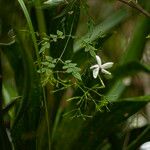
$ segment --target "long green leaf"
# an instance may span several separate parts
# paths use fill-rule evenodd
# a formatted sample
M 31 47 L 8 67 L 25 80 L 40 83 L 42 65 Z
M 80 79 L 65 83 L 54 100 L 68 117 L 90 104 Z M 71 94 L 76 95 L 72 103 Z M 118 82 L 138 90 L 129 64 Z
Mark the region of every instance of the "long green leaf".
M 19 3 L 22 9 L 27 21 L 29 28 L 32 39 L 34 46 L 36 54 L 36 55 L 38 62 L 40 58 L 39 57 L 39 52 L 38 48 L 37 41 L 35 34 L 34 28 L 31 21 L 30 16 L 26 7 L 23 0 L 18 0 Z
M 121 102 L 116 102 L 112 103 L 109 107 L 110 111 L 101 113 L 102 112 L 97 113 L 93 118 L 86 121 L 82 121 L 75 120 L 64 121 L 64 125 L 62 129 L 58 130 L 60 132 L 56 133 L 63 136 L 59 136 L 59 140 L 57 144 L 57 149 L 65 150 L 76 149 L 85 150 L 97 149 L 97 148 L 102 146 L 103 141 L 114 132 L 116 132 L 116 128 L 129 117 L 139 110 L 142 106 L 143 106 L 148 102 L 128 101 L 119 101 Z M 65 137 L 65 141 L 63 140 Z M 82 125 L 81 126 L 81 121 L 82 123 Z
M 133 75 L 139 72 L 141 72 L 150 73 L 150 67 L 148 65 L 144 65 L 138 62 L 133 61 L 133 62 L 123 64 L 125 65 L 120 65 L 117 67 L 115 69 L 113 73 L 115 77 L 114 78 L 118 79 L 129 76 Z
M 12 137 L 14 144 L 15 149 L 23 148 L 28 149 L 35 149 L 36 145 L 36 131 L 38 126 L 40 110 L 41 110 L 41 95 L 40 80 L 39 76 L 38 76 L 34 67 L 33 61 L 31 57 L 31 53 L 29 52 L 27 46 L 26 49 L 24 43 L 26 43 L 24 39 L 20 38 L 20 43 L 15 43 L 16 46 L 22 58 L 23 62 L 23 68 L 13 68 L 14 70 L 16 69 L 21 70 L 14 76 L 18 76 L 18 74 L 23 74 L 22 78 L 20 79 L 20 83 L 17 84 L 18 87 L 22 86 L 22 91 L 18 94 L 23 95 L 22 99 L 13 124 L 11 131 Z
M 2 89 L 2 75 L 3 77 L 2 70 L 2 63 L 1 59 L 2 55 L 1 54 L 1 50 L 0 53 L 0 141 L 1 149 L 3 150 L 7 150 L 5 149 L 11 150 L 11 145 L 6 131 L 6 127 L 4 125 L 4 117 L 2 108 L 3 104 L 4 100 L 3 102 Z
M 134 61 L 139 61 L 142 56 L 143 51 L 144 53 L 144 49 L 146 41 L 146 36 L 149 32 L 150 20 L 146 18 L 140 17 L 139 19 L 135 30 L 131 41 L 125 53 L 122 57 L 120 63 L 123 64 L 128 63 Z M 113 101 L 118 98 L 119 98 L 123 91 L 124 91 L 125 87 L 125 86 L 122 81 L 123 80 L 117 80 L 117 82 L 113 85 L 109 91 L 108 90 L 107 96 L 111 96 L 110 102 L 111 101 Z M 115 95 L 115 97 L 114 97 L 111 95 Z
M 88 33 L 84 36 L 76 41 L 74 45 L 74 52 L 76 52 L 81 49 L 83 48 L 83 40 L 88 41 L 91 43 L 96 40 L 100 38 L 101 38 L 109 32 L 107 31 L 109 31 L 121 22 L 127 18 L 129 14 L 127 12 L 125 9 L 120 9 L 120 10 L 116 12 L 111 16 L 98 25 L 93 29 L 94 30 Z
M 145 96 L 133 97 L 121 99 L 117 100 L 120 102 L 121 101 L 134 102 L 150 102 L 150 95 L 143 95 Z M 116 102 L 117 102 L 117 101 L 116 100 Z
M 64 149 L 66 150 L 73 149 L 86 149 L 88 150 L 95 149 L 102 146 L 103 140 L 113 133 L 118 126 L 120 124 L 133 114 L 135 113 L 146 104 L 149 100 L 149 96 L 147 97 L 134 98 L 126 100 L 127 101 L 119 101 L 118 99 L 122 93 L 125 87 L 122 82 L 121 80 L 117 80 L 110 90 L 106 95 L 110 97 L 110 101 L 118 101 L 113 103 L 110 107 L 109 106 L 110 112 L 98 113 L 96 113 L 92 119 L 88 121 L 82 122 L 76 122 L 74 126 L 69 126 L 67 122 L 63 124 L 65 124 L 62 129 L 60 128 L 59 134 L 62 134 L 61 130 L 62 131 L 64 132 L 64 130 L 70 133 L 70 134 L 67 133 L 61 137 L 59 138 L 67 138 L 66 139 L 65 143 L 60 139 L 61 142 L 57 144 L 57 149 L 62 149 L 61 145 L 64 145 Z M 149 19 L 139 17 L 138 24 L 134 33 L 133 38 L 130 43 L 131 46 L 128 47 L 126 52 L 127 54 L 121 58 L 121 62 L 125 63 L 139 60 L 142 56 L 146 40 L 145 38 L 149 31 Z M 82 47 L 81 42 L 82 44 L 82 40 L 80 40 L 76 46 L 75 50 L 77 51 Z M 142 70 L 146 68 L 141 67 L 137 67 L 139 68 L 134 72 L 133 70 L 134 73 L 141 69 Z M 121 73 L 118 73 L 121 78 Z M 137 98 L 140 101 L 136 101 Z M 83 37 L 86 38 L 90 38 L 88 37 Z M 149 70 L 145 69 L 149 72 Z M 75 133 L 76 131 L 76 134 L 72 134 Z
M 144 65 L 138 62 L 132 61 L 134 62 L 125 63 L 127 64 L 118 65 L 114 70 L 112 73 L 113 74 L 113 78 L 110 82 L 109 80 L 109 84 L 106 88 L 105 91 L 109 90 L 113 87 L 116 92 L 113 93 L 117 93 L 118 90 L 118 93 L 121 93 L 125 88 L 125 84 L 123 83 L 124 79 L 132 76 L 140 72 L 144 72 L 148 74 L 150 73 L 150 67 L 148 65 Z M 114 97 L 118 95 L 116 94 L 117 95 L 113 95 L 111 96 L 115 99 L 117 97 Z M 122 84 L 123 84 L 124 84 L 124 86 L 118 86 Z

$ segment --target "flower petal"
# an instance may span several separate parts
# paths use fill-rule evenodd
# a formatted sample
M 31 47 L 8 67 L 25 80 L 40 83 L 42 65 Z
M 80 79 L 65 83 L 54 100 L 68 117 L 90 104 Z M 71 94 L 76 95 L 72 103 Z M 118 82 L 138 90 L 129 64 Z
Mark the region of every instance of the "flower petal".
M 101 66 L 102 70 L 103 69 L 111 68 L 112 67 L 114 63 L 112 62 L 108 62 L 102 65 Z
M 140 146 L 139 150 L 149 150 L 150 148 L 150 141 L 149 141 L 145 143 Z
M 99 66 L 101 66 L 102 62 L 101 63 L 101 58 L 97 55 L 96 54 L 96 59 Z
M 99 68 L 99 65 L 97 64 L 92 66 L 91 65 L 90 69 Z
M 108 71 L 104 69 L 100 70 L 102 71 L 102 73 L 110 75 L 112 74 Z
M 99 67 L 98 67 L 94 69 L 93 72 L 93 77 L 96 78 L 97 78 L 99 71 Z

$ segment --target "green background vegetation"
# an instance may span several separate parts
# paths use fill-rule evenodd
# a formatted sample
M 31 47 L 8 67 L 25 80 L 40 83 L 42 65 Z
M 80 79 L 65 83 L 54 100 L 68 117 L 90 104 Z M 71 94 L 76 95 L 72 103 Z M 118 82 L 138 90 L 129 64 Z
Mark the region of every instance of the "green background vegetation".
M 137 10 L 118 1 L 112 0 L 84 0 L 52 1 L 48 4 L 43 4 L 43 0 L 16 0 L 12 1 L 6 0 L 0 0 L 0 86 L 1 90 L 0 99 L 0 149 L 3 150 L 39 150 L 43 149 L 48 150 L 104 150 L 137 149 L 143 143 L 150 140 L 150 127 L 149 123 L 150 119 L 150 111 L 148 103 L 150 99 L 149 75 L 150 71 L 149 60 L 150 56 L 149 52 L 150 46 L 150 42 L 148 36 L 150 32 L 150 19 L 141 9 Z M 101 57 L 103 62 L 114 62 L 114 66 L 111 69 L 112 76 L 106 76 L 100 73 L 100 79 L 94 79 L 90 68 L 95 62 L 95 53 Z M 141 6 L 145 12 L 150 12 L 150 4 L 149 0 L 138 0 L 138 3 L 130 2 L 131 6 Z M 105 83 L 105 89 L 102 85 L 101 80 Z

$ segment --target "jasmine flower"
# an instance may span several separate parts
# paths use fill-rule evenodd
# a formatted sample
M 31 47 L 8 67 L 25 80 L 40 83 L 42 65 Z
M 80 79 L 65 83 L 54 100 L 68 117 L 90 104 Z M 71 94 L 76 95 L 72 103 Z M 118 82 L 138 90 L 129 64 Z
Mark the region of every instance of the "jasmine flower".
M 96 54 L 96 58 L 97 64 L 94 65 L 89 68 L 92 69 L 93 69 L 93 77 L 96 78 L 97 78 L 97 77 L 99 73 L 99 71 L 100 71 L 105 74 L 111 75 L 111 73 L 105 69 L 111 68 L 113 66 L 113 62 L 109 62 L 102 64 L 101 58 L 97 55 Z
M 150 150 L 150 141 L 149 141 L 145 143 L 140 146 L 139 150 Z

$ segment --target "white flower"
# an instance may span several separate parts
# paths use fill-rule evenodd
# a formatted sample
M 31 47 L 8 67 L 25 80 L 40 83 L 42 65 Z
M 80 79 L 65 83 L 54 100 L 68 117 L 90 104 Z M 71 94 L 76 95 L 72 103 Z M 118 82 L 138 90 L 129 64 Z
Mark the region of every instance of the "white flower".
M 139 150 L 150 150 L 150 141 L 149 141 L 145 143 L 140 146 Z
M 100 70 L 101 72 L 106 74 L 110 75 L 112 74 L 105 69 L 107 69 L 112 67 L 113 66 L 113 62 L 109 62 L 102 64 L 100 57 L 96 55 L 97 64 L 94 65 L 89 68 L 92 69 L 93 69 L 93 77 L 96 78 L 97 78 L 97 77 L 99 73 Z

